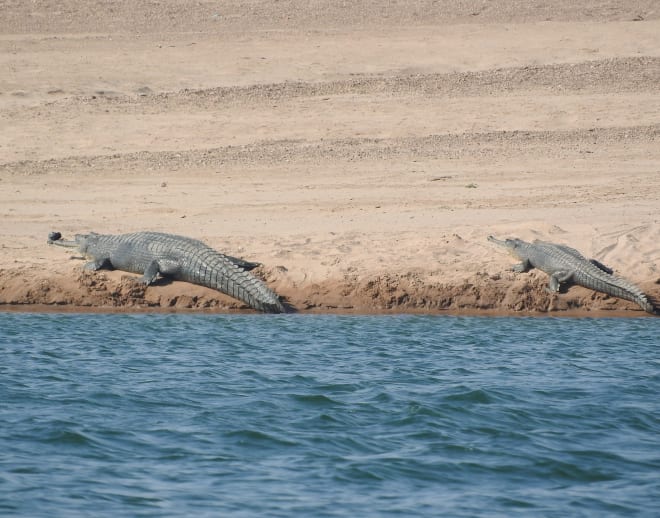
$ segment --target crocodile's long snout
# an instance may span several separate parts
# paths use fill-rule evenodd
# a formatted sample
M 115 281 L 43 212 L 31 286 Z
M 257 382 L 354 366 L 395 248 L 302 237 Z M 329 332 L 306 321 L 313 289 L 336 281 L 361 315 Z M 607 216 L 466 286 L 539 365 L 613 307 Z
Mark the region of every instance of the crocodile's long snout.
M 46 243 L 51 244 L 53 244 L 58 246 L 70 248 L 74 248 L 78 246 L 78 244 L 76 241 L 66 240 L 50 241 L 50 240 Z
M 491 235 L 490 235 L 487 237 L 488 241 L 492 242 L 500 246 L 507 247 L 507 245 L 506 241 L 502 240 L 500 240 Z
M 78 246 L 78 243 L 74 240 L 62 240 L 61 233 L 57 232 L 51 232 L 48 236 L 47 244 L 51 245 L 52 244 L 63 247 L 74 248 Z

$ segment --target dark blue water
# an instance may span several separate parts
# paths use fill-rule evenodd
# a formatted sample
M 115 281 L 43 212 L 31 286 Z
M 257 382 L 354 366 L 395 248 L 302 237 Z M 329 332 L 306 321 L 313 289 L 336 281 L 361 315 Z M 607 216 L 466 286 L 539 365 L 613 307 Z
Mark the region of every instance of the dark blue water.
M 660 319 L 572 319 L 421 317 L 102 315 L 0 314 L 0 516 L 321 516 L 658 516 L 660 511 Z

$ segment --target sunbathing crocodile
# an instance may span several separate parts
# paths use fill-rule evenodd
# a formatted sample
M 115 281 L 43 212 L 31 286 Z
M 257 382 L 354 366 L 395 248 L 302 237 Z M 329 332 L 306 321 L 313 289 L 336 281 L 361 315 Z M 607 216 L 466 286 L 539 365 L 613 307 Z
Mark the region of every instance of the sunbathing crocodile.
M 489 235 L 488 240 L 506 248 L 513 255 L 522 261 L 514 266 L 513 270 L 517 272 L 525 272 L 532 268 L 538 268 L 550 276 L 548 290 L 554 292 L 558 292 L 562 283 L 572 282 L 581 286 L 634 302 L 650 313 L 655 314 L 657 310 L 645 294 L 636 286 L 623 278 L 614 275 L 612 270 L 595 260 L 588 260 L 576 250 L 567 246 L 536 240 L 532 244 L 519 239 L 507 239 L 503 241 Z
M 61 234 L 53 231 L 49 236 L 48 243 L 77 249 L 91 261 L 85 264 L 85 269 L 96 271 L 104 267 L 142 274 L 141 282 L 147 285 L 152 284 L 159 275 L 208 287 L 222 292 L 242 301 L 252 308 L 269 313 L 282 313 L 285 309 L 278 296 L 261 281 L 247 272 L 259 265 L 222 254 L 197 240 L 177 235 L 154 232 L 140 232 L 117 235 L 104 235 L 95 233 L 76 235 L 73 241 L 61 240 Z

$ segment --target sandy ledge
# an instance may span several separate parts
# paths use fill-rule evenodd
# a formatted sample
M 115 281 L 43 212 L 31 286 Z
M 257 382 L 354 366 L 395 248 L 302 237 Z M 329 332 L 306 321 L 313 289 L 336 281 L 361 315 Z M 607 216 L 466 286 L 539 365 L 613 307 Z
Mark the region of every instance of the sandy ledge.
M 566 243 L 612 267 L 658 301 L 660 295 L 660 11 L 654 1 L 574 2 L 559 0 L 540 7 L 525 2 L 404 0 L 396 3 L 365 0 L 345 4 L 291 0 L 247 6 L 242 2 L 205 2 L 113 3 L 67 0 L 57 5 L 10 2 L 4 7 L 0 41 L 0 121 L 0 311 L 151 312 L 249 313 L 242 304 L 207 288 L 167 281 L 145 289 L 121 272 L 84 272 L 67 251 L 45 245 L 48 233 L 123 233 L 149 229 L 199 238 L 220 251 L 264 264 L 256 273 L 300 313 L 604 316 L 646 316 L 636 305 L 574 286 L 557 296 L 546 293 L 544 273 L 514 274 L 508 270 L 514 260 L 485 240 L 489 234 Z

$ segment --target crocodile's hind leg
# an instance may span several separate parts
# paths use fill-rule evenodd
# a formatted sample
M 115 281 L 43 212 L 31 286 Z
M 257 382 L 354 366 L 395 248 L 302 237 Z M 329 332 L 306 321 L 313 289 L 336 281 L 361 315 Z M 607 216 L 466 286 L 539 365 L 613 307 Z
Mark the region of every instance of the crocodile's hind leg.
M 589 261 L 595 266 L 606 273 L 613 275 L 613 269 L 612 269 L 595 259 L 590 259 Z
M 555 271 L 550 277 L 547 289 L 547 291 L 552 292 L 559 292 L 561 284 L 569 281 L 573 276 L 573 271 Z
M 162 276 L 173 277 L 180 270 L 180 266 L 178 262 L 170 260 L 165 260 L 162 259 L 158 260 L 154 260 L 148 265 L 139 281 L 147 286 L 152 284 L 160 273 Z
M 229 261 L 238 266 L 246 271 L 250 271 L 262 265 L 260 263 L 252 262 L 237 258 L 230 256 L 225 256 Z

